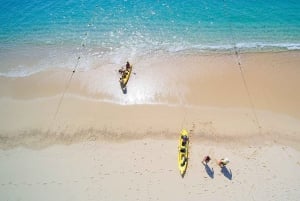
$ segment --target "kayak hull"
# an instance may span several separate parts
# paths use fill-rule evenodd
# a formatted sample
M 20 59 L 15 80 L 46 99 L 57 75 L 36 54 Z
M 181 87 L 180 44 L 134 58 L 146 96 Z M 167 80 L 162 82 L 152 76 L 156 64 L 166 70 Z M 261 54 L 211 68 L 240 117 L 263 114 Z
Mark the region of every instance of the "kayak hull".
M 189 135 L 187 130 L 183 129 L 180 134 L 178 150 L 178 166 L 180 173 L 180 174 L 183 178 L 185 174 L 187 169 L 188 163 L 188 157 L 189 149 L 188 151 L 189 145 Z M 187 140 L 184 144 L 183 138 L 187 137 Z
M 126 88 L 128 82 L 132 72 L 132 67 L 134 66 L 130 65 L 130 68 L 127 70 L 125 70 L 120 78 L 120 84 L 122 88 Z

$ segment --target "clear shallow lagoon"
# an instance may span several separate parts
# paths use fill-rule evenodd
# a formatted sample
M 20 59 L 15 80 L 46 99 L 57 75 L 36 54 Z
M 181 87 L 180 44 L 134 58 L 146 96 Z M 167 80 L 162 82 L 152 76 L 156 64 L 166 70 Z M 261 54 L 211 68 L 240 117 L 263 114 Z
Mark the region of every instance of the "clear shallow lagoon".
M 0 9 L 0 56 L 2 61 L 0 65 L 0 74 L 9 76 L 26 75 L 47 68 L 72 66 L 78 55 L 85 57 L 87 61 L 91 59 L 104 59 L 109 62 L 115 63 L 124 62 L 123 59 L 160 53 L 198 53 L 231 51 L 235 45 L 241 51 L 271 51 L 294 50 L 300 49 L 300 2 L 296 0 L 281 1 L 277 0 L 267 0 L 261 1 L 247 0 L 192 0 L 184 1 L 174 0 L 162 1 L 156 0 L 142 1 L 134 0 L 114 1 L 110 0 L 92 1 L 79 1 L 71 0 L 67 1 L 41 0 L 1 0 Z

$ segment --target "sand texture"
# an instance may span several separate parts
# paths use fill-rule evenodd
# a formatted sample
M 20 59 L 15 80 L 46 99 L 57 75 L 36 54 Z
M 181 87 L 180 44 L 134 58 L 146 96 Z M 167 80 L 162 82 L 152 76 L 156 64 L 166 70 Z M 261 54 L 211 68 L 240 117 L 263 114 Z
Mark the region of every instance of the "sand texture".
M 126 92 L 122 91 L 118 82 L 118 65 L 107 63 L 92 63 L 90 70 L 73 72 L 59 69 L 37 73 L 26 77 L 0 77 L 0 200 L 170 200 L 300 200 L 300 67 L 300 53 L 295 51 L 276 53 L 250 53 L 237 55 L 227 54 L 193 55 L 162 55 L 151 58 L 133 59 L 133 74 L 129 81 Z M 183 127 L 190 131 L 190 155 L 188 168 L 185 177 L 181 178 L 177 165 L 177 147 L 179 132 Z M 216 164 L 216 160 L 227 156 L 231 161 L 223 170 Z M 200 162 L 207 153 L 214 159 L 206 167 Z

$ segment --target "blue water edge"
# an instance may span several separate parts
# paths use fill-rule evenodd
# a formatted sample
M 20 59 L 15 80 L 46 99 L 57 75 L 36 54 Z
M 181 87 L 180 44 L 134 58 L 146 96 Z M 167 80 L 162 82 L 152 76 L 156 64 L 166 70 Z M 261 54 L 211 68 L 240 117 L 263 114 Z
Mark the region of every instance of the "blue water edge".
M 235 47 L 242 51 L 271 51 L 294 50 L 300 49 L 300 0 L 185 0 L 96 0 L 70 0 L 66 1 L 46 0 L 0 0 L 0 56 L 4 61 L 0 66 L 0 72 L 13 66 L 9 59 L 15 57 L 25 58 L 29 56 L 34 60 L 45 56 L 54 58 L 64 52 L 74 53 L 88 48 L 91 55 L 104 56 L 110 54 L 128 53 L 146 55 L 158 52 L 171 53 L 216 52 L 231 51 Z M 34 54 L 27 54 L 31 50 L 41 56 L 31 56 Z M 18 63 L 15 67 L 22 68 L 22 64 Z M 46 53 L 40 53 L 47 49 Z

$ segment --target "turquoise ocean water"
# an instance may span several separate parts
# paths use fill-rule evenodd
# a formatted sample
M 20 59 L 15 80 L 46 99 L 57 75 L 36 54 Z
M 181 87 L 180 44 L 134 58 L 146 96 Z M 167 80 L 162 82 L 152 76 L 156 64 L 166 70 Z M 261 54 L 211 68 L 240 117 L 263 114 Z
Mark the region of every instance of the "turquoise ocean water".
M 25 76 L 41 70 L 53 67 L 61 67 L 72 66 L 71 62 L 79 55 L 100 60 L 122 58 L 135 57 L 161 53 L 182 54 L 232 51 L 235 46 L 241 51 L 247 52 L 300 50 L 300 0 L 294 0 L 189 0 L 184 1 L 176 0 L 150 0 L 146 1 L 136 0 L 69 0 L 65 1 L 45 0 L 0 0 L 0 76 Z

